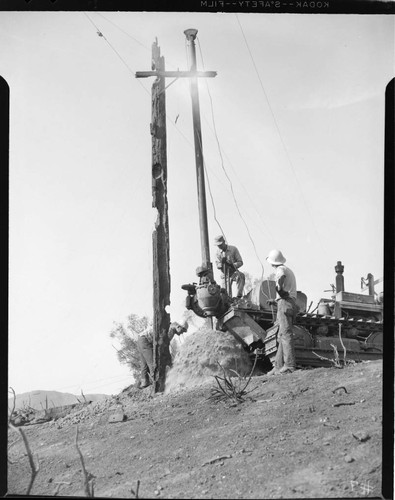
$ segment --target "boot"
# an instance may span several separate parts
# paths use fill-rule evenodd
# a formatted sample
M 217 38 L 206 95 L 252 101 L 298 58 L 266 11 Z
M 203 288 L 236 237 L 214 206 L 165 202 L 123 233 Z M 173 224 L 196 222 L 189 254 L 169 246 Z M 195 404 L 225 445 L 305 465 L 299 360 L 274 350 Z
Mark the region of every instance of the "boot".
M 273 369 L 266 374 L 267 376 L 271 376 L 278 375 L 279 373 L 279 369 L 274 365 L 273 364 Z
M 289 367 L 285 365 L 279 370 L 279 374 L 286 374 L 291 373 L 295 371 L 295 368 L 293 367 Z

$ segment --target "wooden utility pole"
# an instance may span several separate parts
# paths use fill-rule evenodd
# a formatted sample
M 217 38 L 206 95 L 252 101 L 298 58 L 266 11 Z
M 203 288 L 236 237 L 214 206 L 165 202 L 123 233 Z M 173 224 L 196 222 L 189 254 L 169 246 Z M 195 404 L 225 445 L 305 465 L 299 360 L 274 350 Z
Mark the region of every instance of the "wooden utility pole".
M 150 125 L 152 140 L 152 205 L 157 211 L 157 217 L 155 223 L 155 228 L 152 235 L 153 255 L 153 326 L 154 372 L 153 377 L 154 392 L 163 392 L 165 381 L 166 367 L 171 359 L 167 334 L 170 324 L 170 315 L 165 311 L 170 302 L 169 235 L 168 205 L 167 196 L 167 155 L 166 132 L 166 104 L 164 87 L 165 79 L 162 75 L 157 77 L 152 86 L 152 120 Z M 165 69 L 165 60 L 160 54 L 160 50 L 157 40 L 152 44 L 152 68 L 163 73 Z
M 170 304 L 170 278 L 169 255 L 169 228 L 167 194 L 167 164 L 165 77 L 183 78 L 188 77 L 196 81 L 197 77 L 211 77 L 216 76 L 216 72 L 196 72 L 196 63 L 192 66 L 191 71 L 174 71 L 166 72 L 164 57 L 160 55 L 160 49 L 156 39 L 152 48 L 152 71 L 136 72 L 136 78 L 156 77 L 152 87 L 152 121 L 151 125 L 152 145 L 152 183 L 153 207 L 157 209 L 157 218 L 153 235 L 153 311 L 154 345 L 154 392 L 163 392 L 165 384 L 166 367 L 171 360 L 169 346 L 168 331 L 170 324 L 170 317 L 165 308 Z M 202 255 L 203 264 L 210 259 L 206 249 Z M 201 159 L 200 177 L 203 175 L 203 181 L 197 181 L 204 186 L 204 176 Z M 194 114 L 195 149 L 196 151 L 196 119 Z M 201 135 L 199 131 L 200 142 L 200 156 L 201 154 Z M 195 37 L 198 30 L 186 30 L 195 32 Z M 207 216 L 205 226 L 207 232 Z M 200 131 L 200 116 L 199 118 L 199 129 Z M 197 96 L 197 86 L 195 92 Z

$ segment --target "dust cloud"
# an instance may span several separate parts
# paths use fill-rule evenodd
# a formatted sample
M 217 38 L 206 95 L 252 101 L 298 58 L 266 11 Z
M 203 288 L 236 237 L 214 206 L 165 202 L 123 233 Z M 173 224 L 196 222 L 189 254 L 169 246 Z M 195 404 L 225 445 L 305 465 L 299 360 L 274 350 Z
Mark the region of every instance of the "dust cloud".
M 223 376 L 223 368 L 226 374 L 232 376 L 237 376 L 229 370 L 234 370 L 241 376 L 246 376 L 251 372 L 252 364 L 249 355 L 234 338 L 230 333 L 206 328 L 202 328 L 185 338 L 184 342 L 179 346 L 178 351 L 173 361 L 173 366 L 167 374 L 166 380 L 165 393 L 173 392 L 181 389 L 185 389 L 204 384 L 213 379 L 213 375 L 218 375 Z

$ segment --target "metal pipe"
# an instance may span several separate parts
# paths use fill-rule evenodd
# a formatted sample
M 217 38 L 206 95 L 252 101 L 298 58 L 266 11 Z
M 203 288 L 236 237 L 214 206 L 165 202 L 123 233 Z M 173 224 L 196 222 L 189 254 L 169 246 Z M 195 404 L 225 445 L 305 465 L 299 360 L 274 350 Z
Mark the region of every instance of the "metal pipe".
M 374 278 L 372 274 L 370 273 L 367 275 L 368 287 L 369 292 L 368 290 L 369 295 L 370 295 L 374 296 L 375 292 L 374 287 L 375 283 L 374 282 Z
M 344 284 L 344 276 L 343 278 L 344 267 L 341 262 L 342 261 L 338 261 L 336 267 L 335 265 L 336 277 L 336 291 L 337 293 L 343 291 L 345 291 Z
M 198 89 L 196 67 L 196 57 L 195 40 L 198 30 L 194 29 L 186 29 L 184 33 L 188 42 L 189 52 L 191 63 L 190 71 L 196 74 L 191 77 L 191 92 L 193 120 L 195 153 L 196 163 L 197 187 L 201 245 L 202 265 L 212 272 L 212 264 L 210 260 L 207 213 L 203 156 L 201 126 Z

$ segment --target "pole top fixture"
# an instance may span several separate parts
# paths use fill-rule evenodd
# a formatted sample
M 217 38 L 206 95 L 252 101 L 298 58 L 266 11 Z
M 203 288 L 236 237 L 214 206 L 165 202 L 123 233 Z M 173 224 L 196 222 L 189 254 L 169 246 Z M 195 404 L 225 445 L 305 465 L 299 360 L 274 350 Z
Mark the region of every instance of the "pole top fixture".
M 184 35 L 185 34 L 188 41 L 195 40 L 196 36 L 198 32 L 198 30 L 196 29 L 188 29 L 184 31 Z

